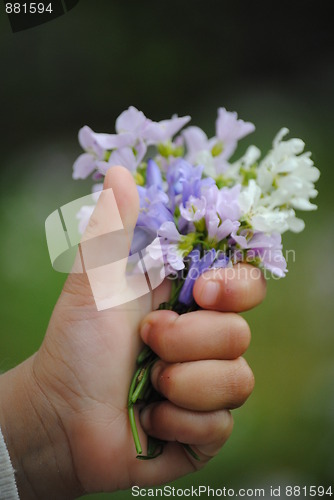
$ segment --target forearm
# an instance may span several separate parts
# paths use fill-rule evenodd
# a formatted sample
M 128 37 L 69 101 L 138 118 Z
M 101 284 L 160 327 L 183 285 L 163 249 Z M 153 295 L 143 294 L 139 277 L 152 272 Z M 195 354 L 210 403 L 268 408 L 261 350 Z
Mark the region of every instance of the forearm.
M 33 374 L 33 356 L 17 367 L 4 374 L 0 378 L 0 425 L 14 469 L 19 493 L 21 499 L 67 499 L 74 498 L 82 493 L 74 473 L 71 455 L 67 438 L 56 411 L 52 406 L 47 396 L 41 389 Z

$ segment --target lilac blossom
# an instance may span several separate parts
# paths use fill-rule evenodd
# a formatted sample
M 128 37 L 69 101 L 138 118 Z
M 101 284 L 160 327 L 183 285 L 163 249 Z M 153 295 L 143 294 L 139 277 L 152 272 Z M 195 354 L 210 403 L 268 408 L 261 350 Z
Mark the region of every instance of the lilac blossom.
M 202 196 L 201 198 L 197 198 L 191 195 L 184 206 L 182 202 L 179 207 L 181 215 L 184 219 L 190 222 L 198 222 L 204 218 L 206 210 L 206 199 Z
M 223 146 L 223 153 L 224 159 L 229 159 L 235 151 L 238 141 L 254 131 L 255 127 L 252 123 L 243 121 L 242 119 L 238 119 L 238 116 L 236 112 L 229 112 L 224 108 L 218 108 L 218 116 L 216 122 L 216 134 L 217 140 L 222 142 Z
M 131 134 L 136 139 L 142 136 L 145 129 L 150 120 L 145 117 L 144 113 L 133 106 L 130 106 L 129 108 L 121 113 L 116 120 L 115 127 L 117 134 Z
M 263 265 L 277 276 L 284 277 L 287 271 L 287 264 L 282 252 L 281 234 L 277 233 L 268 234 L 256 232 L 248 242 L 247 247 L 248 247 L 247 258 L 258 257 L 261 259 Z
M 207 210 L 206 217 L 206 225 L 208 233 L 209 241 L 211 240 L 214 244 L 221 241 L 237 231 L 240 225 L 240 221 L 234 221 L 227 219 L 222 222 L 218 215 L 216 211 L 212 210 Z
M 173 216 L 167 205 L 168 203 L 168 196 L 158 187 L 154 185 L 147 187 L 137 186 L 140 202 L 140 209 L 137 224 L 139 226 L 145 227 L 155 233 L 165 221 L 173 221 Z
M 144 132 L 143 136 L 147 143 L 149 145 L 161 143 L 168 141 L 184 127 L 184 125 L 190 121 L 190 116 L 180 117 L 174 115 L 171 119 L 167 120 L 163 120 L 159 122 L 150 121 L 147 125 Z
M 148 187 L 152 186 L 156 186 L 157 188 L 162 189 L 163 188 L 163 184 L 162 177 L 160 170 L 157 164 L 153 159 L 149 159 L 147 163 L 146 178 L 146 183 Z
M 83 126 L 79 131 L 78 137 L 80 145 L 86 152 L 80 155 L 75 162 L 73 166 L 73 179 L 85 179 L 95 171 L 97 162 L 103 159 L 105 154 L 105 150 L 102 146 L 99 140 L 99 134 L 94 133 L 92 129 L 87 126 Z
M 250 262 L 259 259 L 264 267 L 271 271 L 275 276 L 284 277 L 287 271 L 287 264 L 282 252 L 282 248 L 281 233 L 276 233 L 268 234 L 261 232 L 252 233 L 250 238 L 247 238 L 247 232 L 246 230 L 239 236 L 233 236 L 233 238 L 238 244 L 240 248 L 246 251 L 246 261 Z M 234 258 L 238 261 L 238 254 L 241 255 L 237 250 Z
M 189 254 L 195 255 L 193 247 L 199 245 L 203 256 L 204 251 L 223 248 L 240 258 L 254 256 L 254 263 L 260 260 L 264 266 L 278 275 L 285 275 L 286 267 L 279 234 L 289 229 L 296 232 L 304 229 L 304 222 L 296 216 L 295 210 L 312 210 L 317 207 L 309 201 L 318 194 L 313 185 L 319 176 L 319 171 L 314 166 L 309 153 L 303 153 L 304 143 L 299 139 L 282 140 L 289 130 L 283 128 L 274 139 L 272 149 L 261 161 L 259 149 L 251 145 L 243 157 L 231 165 L 229 161 L 237 146 L 238 141 L 254 130 L 254 124 L 239 119 L 236 113 L 219 107 L 214 136 L 210 138 L 198 127 L 190 126 L 176 136 L 189 120 L 189 116 L 179 117 L 175 115 L 170 119 L 158 122 L 152 121 L 133 105 L 116 118 L 115 134 L 97 133 L 85 125 L 79 132 L 79 141 L 85 152 L 75 161 L 73 178 L 84 178 L 92 174 L 98 191 L 102 188 L 101 180 L 109 168 L 118 165 L 123 165 L 132 173 L 139 184 L 140 209 L 133 248 L 158 238 L 163 242 L 165 262 L 171 272 L 179 272 L 184 258 Z M 79 214 L 82 228 L 89 215 L 90 208 Z M 212 264 L 216 266 L 219 260 L 216 256 Z M 183 146 L 187 149 L 184 155 Z M 149 150 L 150 158 L 146 156 Z
M 229 166 L 228 161 L 236 149 L 239 140 L 255 130 L 254 124 L 238 119 L 237 113 L 233 112 L 229 112 L 224 108 L 219 108 L 216 123 L 216 134 L 213 138 L 209 139 L 203 131 L 197 127 L 190 127 L 184 130 L 183 135 L 187 148 L 187 154 L 186 159 L 192 163 L 197 164 L 203 164 L 205 167 L 205 172 L 209 175 L 215 176 L 220 173 L 225 171 Z
M 184 207 L 190 196 L 197 197 L 201 197 L 201 191 L 204 187 L 208 187 L 214 184 L 214 180 L 209 178 L 202 178 L 203 168 L 202 166 L 194 166 L 182 159 L 179 159 L 172 164 L 167 172 L 168 193 L 170 198 L 172 208 L 174 209 L 177 203 L 182 200 Z
M 238 221 L 241 215 L 241 211 L 239 203 L 239 195 L 241 190 L 241 186 L 242 185 L 238 184 L 231 188 L 224 187 L 220 189 L 217 201 L 217 211 L 219 215 L 222 220 L 229 219 L 234 221 Z

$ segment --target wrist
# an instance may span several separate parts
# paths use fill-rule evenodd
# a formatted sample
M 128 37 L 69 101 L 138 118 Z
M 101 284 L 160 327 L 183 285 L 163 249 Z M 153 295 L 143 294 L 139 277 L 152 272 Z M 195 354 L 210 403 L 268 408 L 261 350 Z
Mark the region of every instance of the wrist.
M 58 499 L 70 499 L 78 496 L 83 493 L 74 471 L 69 443 L 60 418 L 34 374 L 33 367 L 34 356 L 23 363 L 0 377 L 0 424 L 2 431 L 14 469 L 18 488 L 21 499 Z

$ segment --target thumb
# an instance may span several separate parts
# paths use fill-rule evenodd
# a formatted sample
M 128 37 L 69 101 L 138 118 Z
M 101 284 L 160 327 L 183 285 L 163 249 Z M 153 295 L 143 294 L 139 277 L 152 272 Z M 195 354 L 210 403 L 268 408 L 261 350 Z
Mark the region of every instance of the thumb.
M 103 187 L 80 244 L 81 260 L 90 286 L 84 286 L 84 282 L 88 285 L 87 280 L 82 280 L 79 274 L 70 276 L 67 285 L 71 285 L 72 281 L 77 290 L 77 284 L 81 284 L 80 295 L 93 295 L 98 310 L 106 309 L 123 303 L 127 301 L 127 297 L 123 296 L 126 292 L 126 287 L 125 271 L 134 228 L 138 217 L 139 207 L 139 198 L 135 182 L 130 172 L 123 167 L 111 167 L 106 175 Z
M 139 209 L 139 198 L 135 182 L 130 172 L 123 167 L 118 166 L 109 168 L 105 177 L 103 189 L 99 194 L 99 198 L 89 221 L 86 229 L 81 239 L 81 243 L 94 239 L 96 243 L 102 242 L 101 236 L 114 232 L 126 233 L 129 237 L 128 245 L 131 245 L 131 236 L 137 221 Z M 82 245 L 87 248 L 92 248 L 92 241 L 89 245 Z M 92 256 L 87 255 L 87 258 Z
M 116 201 L 123 225 L 125 228 L 133 230 L 137 221 L 139 210 L 139 197 L 136 185 L 132 175 L 126 168 L 120 166 L 116 166 L 109 169 L 106 174 L 104 182 L 104 190 L 111 188 L 113 190 Z

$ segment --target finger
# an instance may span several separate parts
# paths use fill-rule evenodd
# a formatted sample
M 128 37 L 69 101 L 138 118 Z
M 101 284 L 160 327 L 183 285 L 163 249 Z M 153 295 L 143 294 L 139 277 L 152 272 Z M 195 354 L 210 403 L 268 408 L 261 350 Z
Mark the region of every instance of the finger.
M 215 269 L 209 271 L 198 278 L 194 286 L 193 294 L 196 301 L 202 308 L 220 311 L 225 311 L 238 312 L 245 311 L 256 306 L 264 300 L 266 292 L 266 285 L 264 277 L 261 271 L 257 268 L 248 264 L 237 264 L 233 268 Z
M 126 295 L 127 291 L 125 275 L 128 253 L 134 228 L 137 220 L 139 207 L 139 199 L 136 186 L 132 176 L 128 170 L 122 167 L 111 167 L 105 176 L 104 189 L 101 193 L 82 239 L 80 246 L 83 263 L 87 276 L 71 275 L 65 287 L 65 291 L 72 291 L 77 287 L 86 295 L 93 295 L 98 309 L 105 309 L 126 301 Z M 86 287 L 88 281 L 90 286 Z
M 115 198 L 124 228 L 129 229 L 134 229 L 137 221 L 139 209 L 139 197 L 136 185 L 132 175 L 126 168 L 120 166 L 116 166 L 109 169 L 106 174 L 104 182 L 104 190 L 111 188 L 113 190 Z
M 254 387 L 254 376 L 246 361 L 242 358 L 226 361 L 210 360 L 170 364 L 158 360 L 153 367 L 151 377 L 154 388 L 171 402 L 180 407 L 191 410 L 200 411 L 210 411 L 234 408 L 243 404 L 251 393 Z
M 203 359 L 234 359 L 242 355 L 248 347 L 250 340 L 250 330 L 246 321 L 240 316 L 234 313 L 222 313 L 214 311 L 198 311 L 180 315 L 172 311 L 164 310 L 150 312 L 142 322 L 140 331 L 142 339 L 163 360 L 170 363 L 189 361 L 195 361 Z
M 233 426 L 233 419 L 229 411 L 225 410 L 210 412 L 196 412 L 183 409 L 174 405 L 168 401 L 164 401 L 150 405 L 144 409 L 140 416 L 140 420 L 144 430 L 150 436 L 167 441 L 175 441 L 196 447 L 196 450 L 207 457 L 211 457 L 217 454 L 232 432 Z
M 120 252 L 125 252 L 126 256 L 130 246 L 133 232 L 138 217 L 139 205 L 139 198 L 136 186 L 132 176 L 128 170 L 122 167 L 111 167 L 107 172 L 104 183 L 103 189 L 100 193 L 95 207 L 81 240 L 83 257 L 85 258 L 85 247 L 96 253 L 106 252 L 111 257 L 109 261 L 118 260 L 115 255 L 119 246 L 123 247 L 125 243 L 125 249 L 122 248 Z M 106 235 L 111 235 L 111 239 L 101 238 Z M 92 240 L 96 243 L 96 247 L 92 247 Z M 88 240 L 91 245 L 86 245 Z M 103 244 L 107 241 L 109 245 Z

